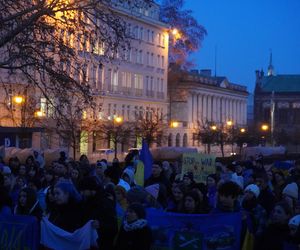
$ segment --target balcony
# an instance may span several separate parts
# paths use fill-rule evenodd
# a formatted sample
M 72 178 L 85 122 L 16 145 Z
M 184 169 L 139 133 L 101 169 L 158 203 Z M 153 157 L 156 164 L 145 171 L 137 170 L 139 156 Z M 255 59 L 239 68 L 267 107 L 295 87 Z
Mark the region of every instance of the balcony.
M 134 90 L 135 96 L 143 96 L 143 89 L 139 89 L 135 88 Z
M 152 99 L 155 95 L 155 94 L 153 90 L 146 90 L 146 96 L 148 97 L 152 97 Z
M 164 92 L 157 92 L 157 98 L 160 99 L 164 99 L 165 97 Z

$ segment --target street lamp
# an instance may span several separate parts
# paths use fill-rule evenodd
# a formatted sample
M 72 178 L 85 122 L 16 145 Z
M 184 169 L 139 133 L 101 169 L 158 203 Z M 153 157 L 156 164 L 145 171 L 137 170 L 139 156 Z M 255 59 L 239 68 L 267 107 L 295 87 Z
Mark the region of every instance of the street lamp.
M 172 121 L 170 125 L 172 129 L 173 128 L 177 128 L 179 125 L 180 124 L 176 121 Z
M 265 132 L 269 130 L 269 126 L 266 124 L 262 124 L 261 128 L 263 132 L 264 131 Z
M 38 111 L 35 112 L 35 117 L 39 117 L 39 118 L 44 116 L 44 115 L 43 111 L 38 110 Z
M 245 128 L 241 128 L 240 131 L 241 133 L 245 133 L 246 131 L 246 129 Z
M 113 120 L 114 134 L 114 146 L 115 154 L 115 158 L 117 158 L 117 137 L 119 132 L 118 131 L 120 128 L 120 126 L 123 122 L 123 117 L 119 116 L 114 116 Z M 116 125 L 118 126 L 115 126 Z
M 25 100 L 26 99 L 21 96 L 14 96 L 13 99 L 14 103 L 18 104 L 22 104 Z
M 217 130 L 217 126 L 216 125 L 212 125 L 211 127 L 211 131 L 212 129 L 213 131 Z
M 227 124 L 228 126 L 232 126 L 233 125 L 233 121 L 229 120 L 228 122 L 227 120 Z

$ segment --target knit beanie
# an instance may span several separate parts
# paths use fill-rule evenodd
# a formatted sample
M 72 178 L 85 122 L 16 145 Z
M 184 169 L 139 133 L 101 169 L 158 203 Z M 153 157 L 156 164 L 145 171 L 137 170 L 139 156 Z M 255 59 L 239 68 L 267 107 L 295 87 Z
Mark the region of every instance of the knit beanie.
M 300 215 L 297 215 L 295 216 L 290 219 L 288 224 L 291 225 L 298 227 L 299 227 L 300 223 Z
M 260 193 L 260 190 L 258 186 L 254 184 L 251 184 L 247 186 L 244 191 L 246 192 L 247 191 L 252 192 L 255 196 L 257 199 Z
M 183 178 L 186 177 L 190 179 L 192 182 L 194 179 L 194 177 L 193 172 L 188 172 L 184 174 L 183 177 Z
M 155 184 L 145 187 L 145 190 L 152 196 L 156 199 L 158 198 L 159 192 L 159 184 L 157 184 L 159 183 Z
M 130 186 L 127 182 L 122 179 L 119 179 L 119 184 L 118 182 L 117 186 L 121 186 L 127 193 L 130 189 Z
M 298 187 L 296 183 L 294 181 L 293 183 L 287 184 L 285 188 L 284 188 L 282 192 L 283 196 L 284 194 L 293 198 L 297 200 L 298 198 Z
M 142 204 L 138 203 L 134 203 L 130 205 L 129 204 L 128 211 L 129 209 L 133 211 L 137 214 L 137 215 L 139 219 L 145 219 L 146 217 L 146 213 L 144 208 Z

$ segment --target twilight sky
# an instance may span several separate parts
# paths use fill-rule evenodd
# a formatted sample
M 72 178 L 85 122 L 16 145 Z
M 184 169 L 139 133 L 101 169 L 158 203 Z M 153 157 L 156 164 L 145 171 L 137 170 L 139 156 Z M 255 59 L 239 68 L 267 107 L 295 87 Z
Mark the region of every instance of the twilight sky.
M 217 52 L 217 76 L 227 76 L 230 82 L 246 85 L 249 92 L 253 92 L 255 79 L 255 69 L 263 69 L 266 73 L 269 62 L 270 49 L 272 49 L 273 55 L 273 65 L 277 74 L 300 74 L 300 0 L 186 0 L 185 8 L 193 10 L 194 15 L 197 19 L 206 29 L 208 34 L 205 38 L 201 49 L 196 53 L 192 57 L 198 69 L 210 68 L 214 75 L 215 63 L 215 47 Z

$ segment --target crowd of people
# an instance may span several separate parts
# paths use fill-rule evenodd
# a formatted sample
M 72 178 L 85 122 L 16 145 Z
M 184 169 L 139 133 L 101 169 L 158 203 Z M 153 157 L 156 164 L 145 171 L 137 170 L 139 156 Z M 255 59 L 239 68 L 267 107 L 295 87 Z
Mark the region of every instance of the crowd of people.
M 152 208 L 168 212 L 191 214 L 208 214 L 241 212 L 242 216 L 241 247 L 245 247 L 247 234 L 251 233 L 254 239 L 252 249 L 283 249 L 288 244 L 300 247 L 300 160 L 296 160 L 294 166 L 286 173 L 271 166 L 265 167 L 263 157 L 225 164 L 216 161 L 216 172 L 207 176 L 206 183 L 197 183 L 194 179 L 194 172 L 186 172 L 182 176 L 177 162 L 159 161 L 153 162 L 151 176 L 143 181 L 137 180 L 137 169 L 140 161 L 137 152 L 129 153 L 122 164 L 116 158 L 111 163 L 103 159 L 92 164 L 84 154 L 78 161 L 74 161 L 61 152 L 59 159 L 53 161 L 51 165 L 45 165 L 41 157 L 29 156 L 23 165 L 17 157 L 10 158 L 7 165 L 0 158 L 0 215 L 28 215 L 35 216 L 39 221 L 45 215 L 51 223 L 68 232 L 72 232 L 81 227 L 89 220 L 93 220 L 92 226 L 97 230 L 99 235 L 98 244 L 99 249 L 133 250 L 150 249 L 153 239 L 151 231 L 147 221 L 146 208 Z

